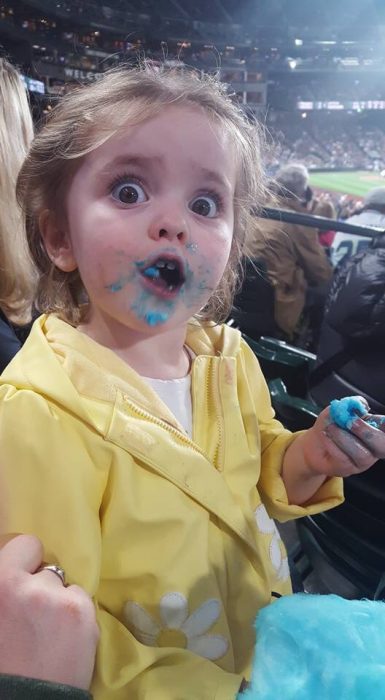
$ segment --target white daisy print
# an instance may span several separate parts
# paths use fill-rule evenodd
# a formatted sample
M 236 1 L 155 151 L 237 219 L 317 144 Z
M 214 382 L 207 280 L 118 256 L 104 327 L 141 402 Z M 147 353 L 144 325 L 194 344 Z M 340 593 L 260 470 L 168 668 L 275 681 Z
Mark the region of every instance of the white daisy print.
M 162 624 L 158 623 L 144 608 L 134 601 L 127 601 L 124 607 L 124 616 L 127 626 L 139 641 L 149 646 L 186 648 L 197 655 L 212 660 L 217 660 L 225 655 L 229 646 L 226 638 L 221 635 L 206 634 L 219 618 L 221 610 L 221 602 L 216 599 L 209 599 L 189 615 L 188 602 L 184 595 L 178 592 L 169 592 L 162 597 L 159 604 L 159 613 Z
M 264 534 L 271 534 L 275 533 L 277 529 L 273 519 L 270 518 L 264 505 L 260 504 L 254 512 L 255 519 L 259 530 Z
M 277 580 L 283 580 L 289 578 L 290 574 L 288 560 L 287 556 L 283 556 L 281 544 L 281 537 L 274 521 L 268 514 L 264 505 L 260 504 L 256 509 L 254 513 L 257 526 L 260 532 L 264 534 L 271 534 L 272 537 L 269 548 L 269 553 L 271 562 L 277 575 Z

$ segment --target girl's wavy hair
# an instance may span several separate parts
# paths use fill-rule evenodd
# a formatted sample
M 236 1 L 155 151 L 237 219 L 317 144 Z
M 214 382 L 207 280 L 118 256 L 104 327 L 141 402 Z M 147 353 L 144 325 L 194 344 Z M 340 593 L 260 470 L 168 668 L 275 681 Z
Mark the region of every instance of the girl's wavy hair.
M 18 71 L 4 58 L 0 58 L 0 234 L 0 306 L 7 318 L 17 324 L 24 324 L 30 320 L 32 303 L 35 293 L 37 278 L 25 238 L 25 224 L 23 214 L 16 200 L 16 183 L 19 172 L 33 137 L 33 124 L 26 90 Z
M 261 129 L 256 123 L 252 123 L 226 92 L 226 87 L 213 76 L 201 75 L 189 70 L 182 73 L 174 69 L 157 69 L 145 63 L 136 68 L 121 67 L 108 71 L 94 83 L 76 88 L 65 96 L 50 114 L 47 122 L 35 138 L 19 176 L 17 188 L 18 199 L 25 212 L 28 242 L 32 257 L 40 272 L 37 299 L 37 306 L 41 312 L 54 312 L 75 326 L 87 315 L 87 297 L 78 271 L 67 273 L 56 268 L 47 255 L 39 231 L 39 216 L 46 209 L 65 220 L 64 201 L 72 178 L 86 155 L 99 147 L 126 125 L 136 125 L 159 114 L 161 110 L 170 105 L 195 106 L 202 108 L 215 125 L 231 134 L 239 166 L 239 174 L 235 194 L 235 226 L 229 262 L 217 288 L 198 316 L 202 321 L 222 321 L 228 316 L 241 274 L 241 260 L 243 251 L 254 226 L 252 211 L 259 207 L 265 199 L 265 181 L 261 159 Z

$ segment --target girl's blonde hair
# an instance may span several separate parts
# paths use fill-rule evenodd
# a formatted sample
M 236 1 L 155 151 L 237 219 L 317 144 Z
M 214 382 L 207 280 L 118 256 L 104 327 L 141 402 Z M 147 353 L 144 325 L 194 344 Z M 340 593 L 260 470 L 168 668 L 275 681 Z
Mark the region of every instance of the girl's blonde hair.
M 31 307 L 37 281 L 37 276 L 29 252 L 25 236 L 25 223 L 22 211 L 16 201 L 16 183 L 19 172 L 33 137 L 33 124 L 25 87 L 17 70 L 3 57 L 0 61 L 0 307 L 11 321 L 20 324 L 26 323 L 31 317 Z
M 145 64 L 137 68 L 120 67 L 107 72 L 93 84 L 77 88 L 66 95 L 52 112 L 45 126 L 35 138 L 19 177 L 18 198 L 26 213 L 28 242 L 32 256 L 40 271 L 37 305 L 41 311 L 58 313 L 61 317 L 75 325 L 85 318 L 87 311 L 86 296 L 78 271 L 67 273 L 61 271 L 52 264 L 42 243 L 39 228 L 39 215 L 47 209 L 64 220 L 66 215 L 64 205 L 69 185 L 83 158 L 106 141 L 126 124 L 137 124 L 155 116 L 168 105 L 195 106 L 203 108 L 213 123 L 231 133 L 239 165 L 239 175 L 235 196 L 235 228 L 229 262 L 218 287 L 199 316 L 203 320 L 221 321 L 228 316 L 239 277 L 240 261 L 244 245 L 254 225 L 251 209 L 257 207 L 265 198 L 265 183 L 260 155 L 260 131 L 256 124 L 251 124 L 236 104 L 225 93 L 225 87 L 211 76 L 201 76 L 191 71 L 182 72 L 170 69 L 157 70 Z

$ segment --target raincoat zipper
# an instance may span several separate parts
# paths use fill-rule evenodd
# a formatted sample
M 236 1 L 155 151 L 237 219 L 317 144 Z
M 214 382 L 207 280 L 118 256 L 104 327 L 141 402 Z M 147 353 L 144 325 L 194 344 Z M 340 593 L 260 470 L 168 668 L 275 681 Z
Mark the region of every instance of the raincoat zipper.
M 177 428 L 167 421 L 156 417 L 138 406 L 125 396 L 124 397 L 124 401 L 131 406 L 130 407 L 134 413 L 150 422 L 160 426 L 176 437 L 182 442 L 207 459 L 205 454 L 190 438 Z
M 213 463 L 218 471 L 222 471 L 223 467 L 224 428 L 223 423 L 223 415 L 222 404 L 219 387 L 220 385 L 220 360 L 216 364 L 212 359 L 210 365 L 206 373 L 206 390 L 207 396 L 213 399 L 214 412 L 218 431 L 218 441 L 215 449 Z

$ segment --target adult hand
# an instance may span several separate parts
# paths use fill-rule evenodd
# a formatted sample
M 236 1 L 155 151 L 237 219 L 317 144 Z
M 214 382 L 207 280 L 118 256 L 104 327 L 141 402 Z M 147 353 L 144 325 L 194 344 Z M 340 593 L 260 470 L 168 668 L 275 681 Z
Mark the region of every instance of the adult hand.
M 64 587 L 58 576 L 49 571 L 36 572 L 42 562 L 43 550 L 39 539 L 28 535 L 19 535 L 6 543 L 0 551 L 0 673 L 34 678 L 57 683 L 61 683 L 88 690 L 91 681 L 99 632 L 96 622 L 94 606 L 89 596 L 79 586 Z
M 303 437 L 302 445 L 305 459 L 313 473 L 328 476 L 339 476 L 346 477 L 363 472 L 370 468 L 378 459 L 385 458 L 385 416 L 368 414 L 365 420 L 357 416 L 348 431 L 339 427 L 330 420 L 329 408 L 325 408 L 319 415 L 314 425 Z

